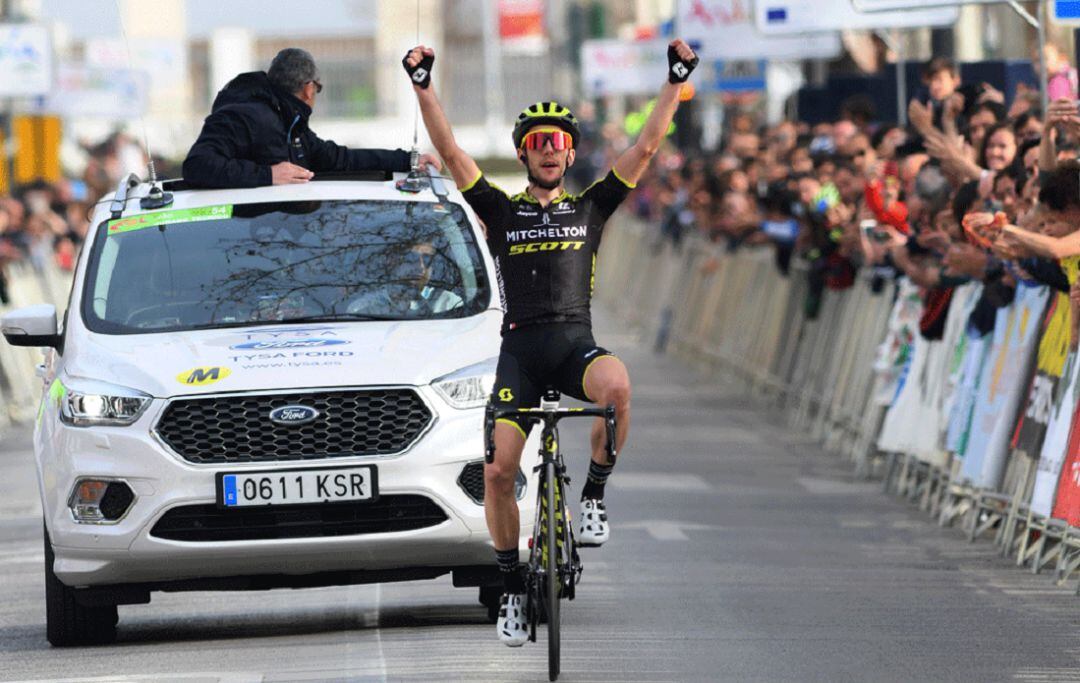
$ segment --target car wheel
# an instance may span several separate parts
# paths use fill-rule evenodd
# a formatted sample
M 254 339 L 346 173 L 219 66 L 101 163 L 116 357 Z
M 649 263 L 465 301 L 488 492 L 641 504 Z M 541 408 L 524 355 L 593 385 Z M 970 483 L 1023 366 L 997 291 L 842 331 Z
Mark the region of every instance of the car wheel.
M 501 597 L 503 588 L 500 584 L 495 586 L 481 586 L 479 590 L 479 602 L 487 608 L 487 617 L 490 623 L 497 623 Z
M 54 646 L 69 646 L 103 644 L 115 641 L 118 613 L 116 605 L 100 606 L 84 606 L 77 601 L 77 590 L 64 585 L 53 572 L 54 555 L 47 529 L 44 534 L 47 640 Z

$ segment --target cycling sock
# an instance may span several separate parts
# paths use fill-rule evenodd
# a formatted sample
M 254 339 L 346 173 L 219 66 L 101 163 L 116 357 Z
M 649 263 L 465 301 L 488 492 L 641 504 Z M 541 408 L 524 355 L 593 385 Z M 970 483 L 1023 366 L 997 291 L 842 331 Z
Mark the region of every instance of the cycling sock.
M 504 589 L 506 593 L 515 594 L 520 594 L 525 592 L 524 580 L 520 570 L 519 552 L 517 548 L 509 550 L 496 550 L 496 556 L 499 569 L 504 581 Z
M 613 469 L 613 465 L 601 465 L 591 460 L 586 481 L 582 491 L 582 500 L 587 499 L 591 499 L 602 500 L 604 496 L 604 490 L 607 480 Z

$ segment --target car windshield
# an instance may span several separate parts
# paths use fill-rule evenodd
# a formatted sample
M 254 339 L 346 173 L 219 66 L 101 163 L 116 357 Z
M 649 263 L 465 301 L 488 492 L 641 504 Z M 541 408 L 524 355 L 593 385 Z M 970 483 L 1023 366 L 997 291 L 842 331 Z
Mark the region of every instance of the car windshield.
M 456 318 L 475 314 L 488 307 L 491 295 L 478 245 L 462 208 L 458 204 L 397 201 L 309 201 L 215 206 L 157 212 L 102 222 L 90 258 L 82 311 L 89 330 L 113 334 L 140 333 L 320 319 L 357 320 Z

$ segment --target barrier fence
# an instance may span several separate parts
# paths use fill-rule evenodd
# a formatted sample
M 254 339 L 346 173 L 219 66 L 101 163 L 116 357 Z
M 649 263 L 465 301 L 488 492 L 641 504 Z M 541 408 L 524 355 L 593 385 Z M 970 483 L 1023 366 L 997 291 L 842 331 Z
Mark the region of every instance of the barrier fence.
M 918 332 L 923 306 L 918 289 L 905 278 L 875 288 L 865 268 L 850 289 L 825 292 L 816 318 L 805 315 L 808 281 L 805 266 L 793 261 L 790 276 L 780 274 L 771 247 L 733 252 L 692 236 L 679 248 L 633 216 L 621 211 L 608 224 L 598 264 L 596 297 L 622 321 L 663 350 L 719 376 L 765 406 L 783 411 L 790 424 L 850 460 L 860 477 L 880 477 L 884 490 L 907 498 L 943 526 L 958 525 L 970 542 L 991 534 L 1000 552 L 1036 573 L 1052 565 L 1058 584 L 1065 584 L 1080 567 L 1080 422 L 1077 417 L 1080 358 L 1068 347 L 1072 325 L 1068 297 L 1041 285 L 1019 284 L 1012 303 L 997 310 L 993 332 L 981 335 L 967 323 L 984 285 L 973 282 L 954 289 L 941 340 L 927 341 Z
M 23 423 L 33 419 L 42 395 L 42 380 L 36 369 L 44 362 L 41 349 L 14 347 L 0 340 L 0 429 L 12 423 Z M 38 270 L 27 261 L 7 265 L 4 270 L 10 303 L 0 305 L 0 315 L 19 307 L 45 303 L 53 303 L 61 316 L 66 308 L 70 287 L 70 275 L 51 265 Z

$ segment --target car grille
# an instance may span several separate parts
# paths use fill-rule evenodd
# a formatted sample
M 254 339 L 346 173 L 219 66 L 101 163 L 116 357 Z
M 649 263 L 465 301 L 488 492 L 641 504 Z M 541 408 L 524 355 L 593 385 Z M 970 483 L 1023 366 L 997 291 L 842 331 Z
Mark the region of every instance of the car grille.
M 327 537 L 407 531 L 435 526 L 449 519 L 443 509 L 427 497 L 416 495 L 383 495 L 375 502 L 326 504 L 298 507 L 262 507 L 222 509 L 212 504 L 182 506 L 169 510 L 153 527 L 151 535 L 162 539 L 192 542 L 232 541 Z
M 385 455 L 400 452 L 412 444 L 432 421 L 432 414 L 414 390 L 407 387 L 364 390 L 339 390 L 288 394 L 220 396 L 178 399 L 170 402 L 155 428 L 161 439 L 185 460 L 195 463 L 235 463 L 315 459 L 364 455 Z M 270 421 L 269 414 L 274 409 L 296 404 L 318 409 L 319 415 L 314 421 L 300 425 L 279 425 Z
M 484 473 L 484 463 L 480 461 L 470 463 L 464 466 L 457 480 L 459 486 L 473 502 L 479 505 L 483 505 L 485 492 Z M 527 481 L 523 472 L 519 469 L 515 478 L 515 496 L 519 500 L 523 497 Z

